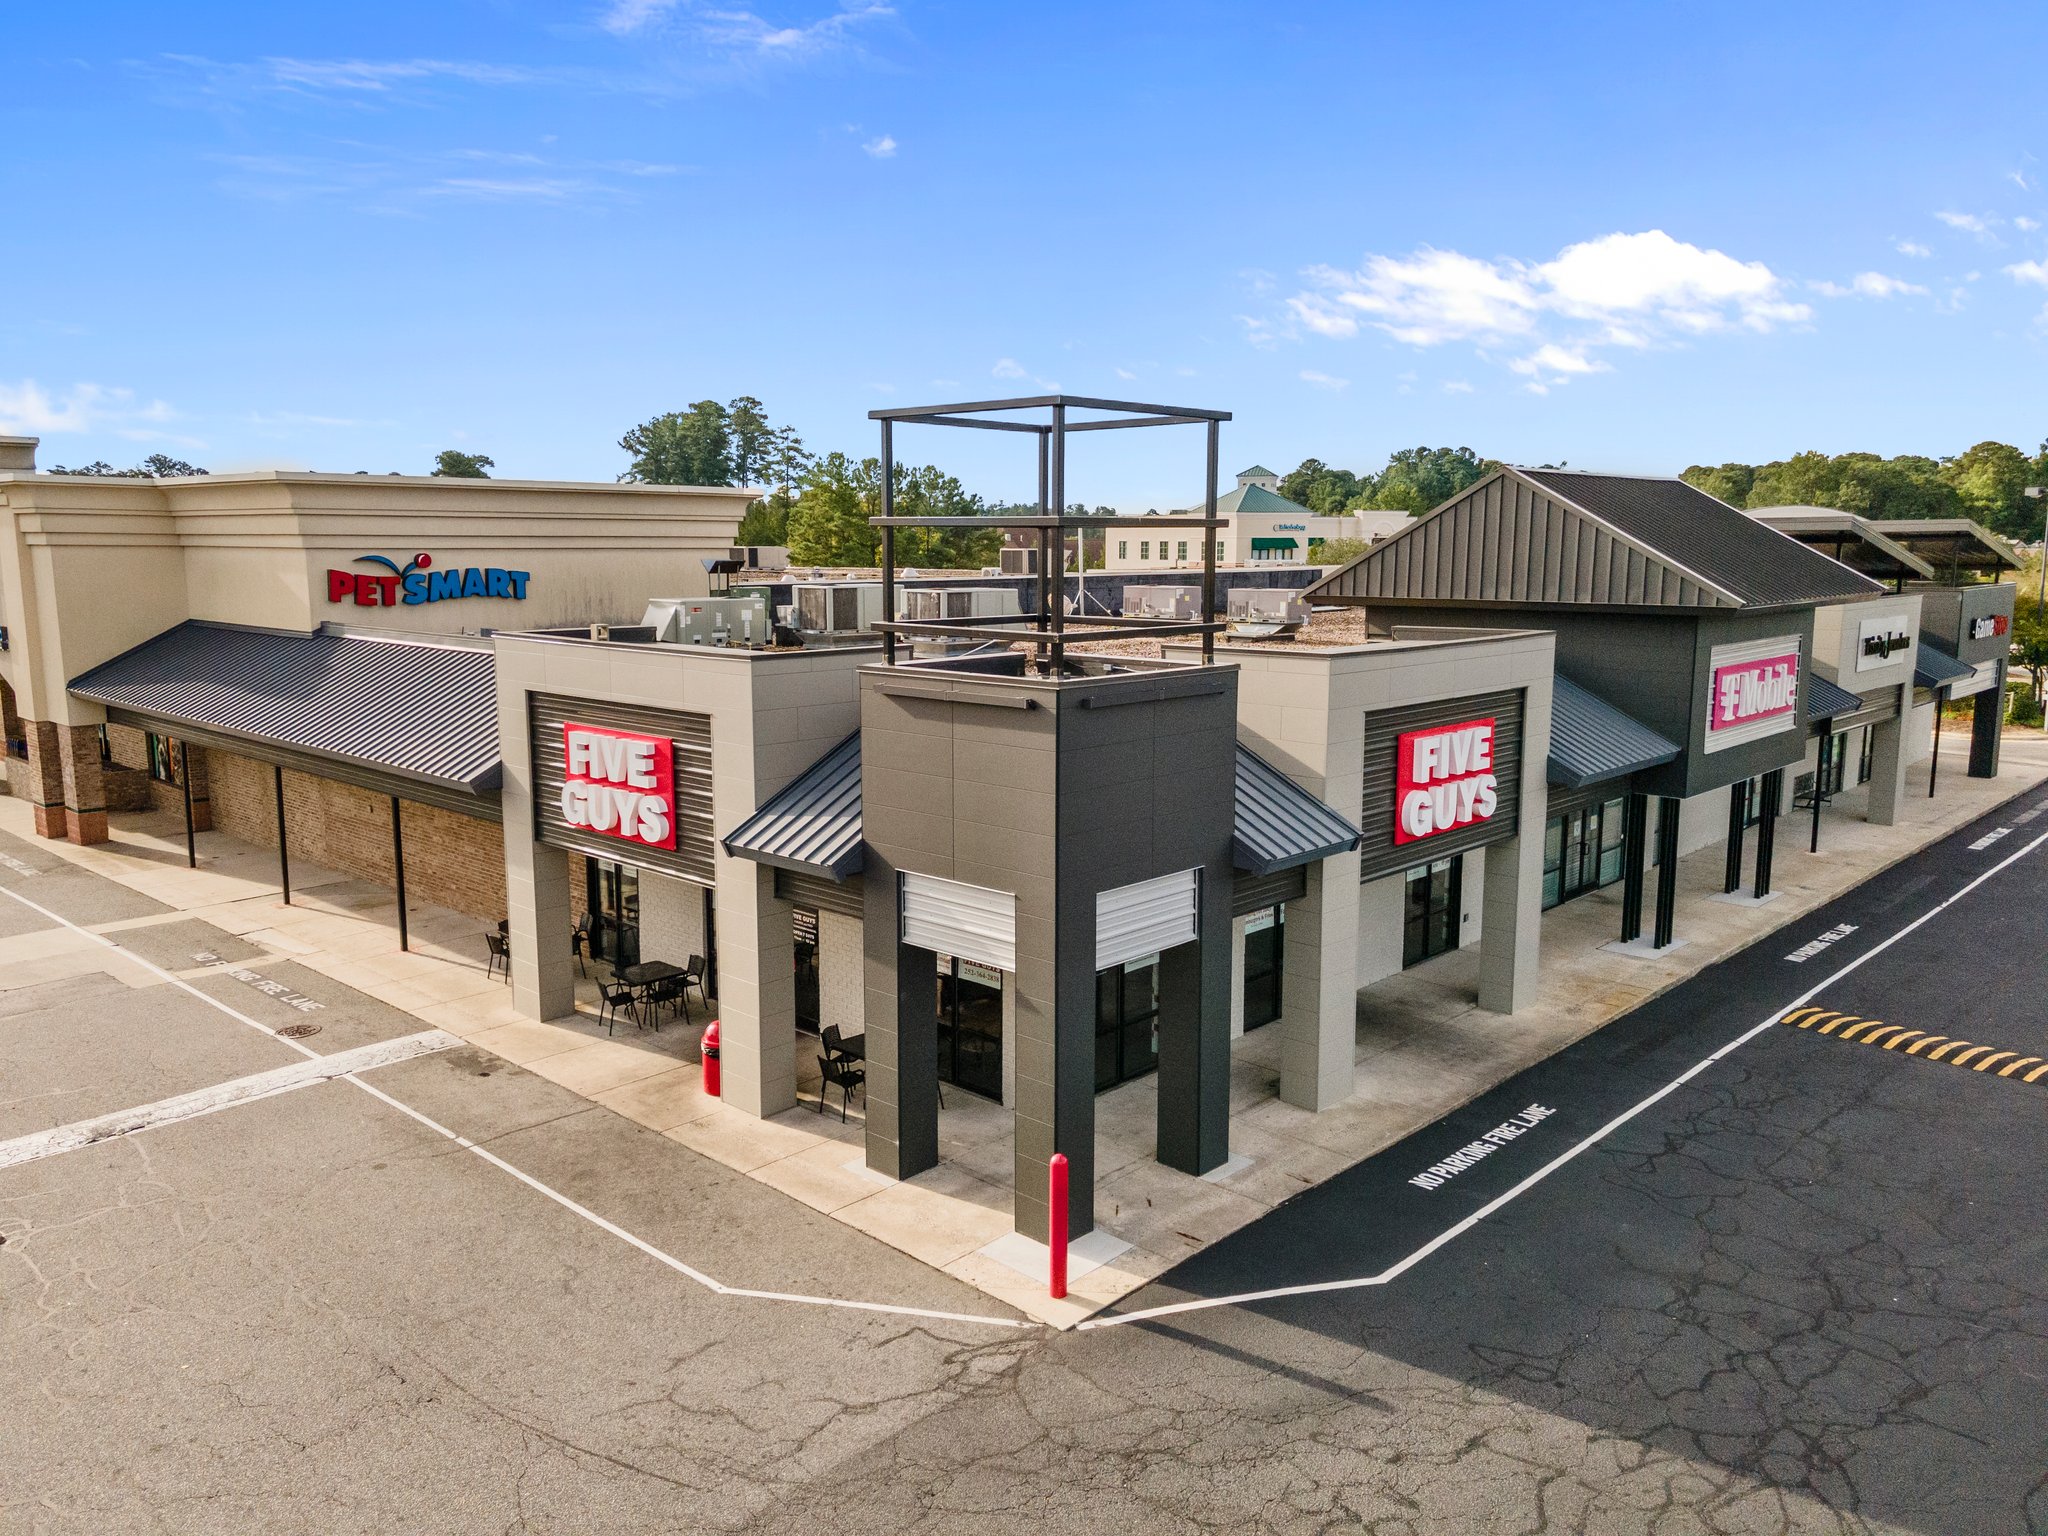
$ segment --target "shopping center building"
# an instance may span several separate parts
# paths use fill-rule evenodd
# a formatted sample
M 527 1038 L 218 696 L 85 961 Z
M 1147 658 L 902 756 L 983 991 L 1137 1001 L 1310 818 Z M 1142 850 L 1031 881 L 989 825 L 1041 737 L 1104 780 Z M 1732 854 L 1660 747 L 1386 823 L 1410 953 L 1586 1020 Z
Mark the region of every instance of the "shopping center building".
M 861 1041 L 867 1166 L 906 1179 L 942 1161 L 944 1117 L 968 1098 L 1010 1113 L 1015 1228 L 1043 1239 L 1051 1154 L 1069 1158 L 1071 1231 L 1093 1227 L 1097 1097 L 1140 1079 L 1156 1084 L 1156 1160 L 1200 1176 L 1232 1159 L 1231 1060 L 1257 1042 L 1288 1105 L 1325 1112 L 1358 1094 L 1361 990 L 1457 949 L 1477 953 L 1472 995 L 1508 1029 L 1535 997 L 1546 910 L 1612 883 L 1624 888 L 1618 941 L 1667 946 L 1683 927 L 1668 872 L 1684 852 L 1725 840 L 1731 893 L 1768 900 L 1773 846 L 1856 765 L 1872 821 L 1893 816 L 1947 696 L 1987 678 L 1970 772 L 1993 772 L 2010 592 L 1859 527 L 1776 527 L 1669 480 L 1505 470 L 1323 579 L 1309 623 L 1235 630 L 1217 611 L 1215 441 L 1225 413 L 1052 398 L 879 413 L 889 465 L 892 430 L 978 424 L 1037 434 L 1045 510 L 1008 523 L 1053 550 L 1076 528 L 1189 540 L 1207 600 L 1191 618 L 1087 614 L 1077 600 L 951 620 L 888 618 L 808 639 L 777 596 L 701 599 L 748 503 L 740 490 L 276 473 L 158 482 L 35 475 L 32 444 L 0 442 L 0 703 L 6 704 L 7 790 L 32 802 L 41 835 L 96 842 L 122 808 L 174 810 L 282 854 L 325 864 L 503 928 L 512 1004 L 537 1021 L 573 1014 L 586 958 L 606 977 L 646 960 L 674 960 L 717 1002 L 726 1105 L 765 1118 L 815 1096 L 828 1041 Z M 1210 493 L 1174 518 L 1063 518 L 1065 431 L 1176 426 L 1208 440 Z M 904 613 L 893 563 L 888 517 L 876 615 Z

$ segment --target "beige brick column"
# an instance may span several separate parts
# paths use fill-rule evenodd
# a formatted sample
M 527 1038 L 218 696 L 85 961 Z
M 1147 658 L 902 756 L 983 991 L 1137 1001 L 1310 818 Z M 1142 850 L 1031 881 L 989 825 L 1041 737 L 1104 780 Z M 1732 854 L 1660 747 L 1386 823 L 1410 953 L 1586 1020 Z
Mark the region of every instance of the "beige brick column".
M 1284 938 L 1281 1018 L 1275 1026 L 1282 1036 L 1280 1096 L 1290 1104 L 1317 1112 L 1335 1106 L 1354 1094 L 1357 1029 L 1357 958 L 1359 915 L 1359 855 L 1353 852 L 1324 859 L 1306 870 L 1306 897 L 1287 903 Z
M 65 788 L 65 774 L 60 727 L 50 722 L 24 720 L 23 725 L 27 748 L 27 797 L 32 804 L 37 835 L 47 839 L 61 839 L 66 836 L 68 823 Z
M 98 728 L 94 726 L 57 726 L 63 796 L 67 812 L 64 836 L 71 842 L 82 845 L 105 842 L 109 833 Z
M 719 991 L 722 1097 L 729 1106 L 763 1118 L 795 1106 L 796 1027 L 792 906 L 774 895 L 773 869 L 720 854 L 715 902 L 719 949 Z
M 1907 774 L 1906 754 L 1908 735 L 1904 727 L 1912 706 L 1909 689 L 1902 689 L 1901 714 L 1890 720 L 1871 726 L 1871 774 L 1867 788 L 1867 819 L 1875 825 L 1894 825 L 1902 807 Z

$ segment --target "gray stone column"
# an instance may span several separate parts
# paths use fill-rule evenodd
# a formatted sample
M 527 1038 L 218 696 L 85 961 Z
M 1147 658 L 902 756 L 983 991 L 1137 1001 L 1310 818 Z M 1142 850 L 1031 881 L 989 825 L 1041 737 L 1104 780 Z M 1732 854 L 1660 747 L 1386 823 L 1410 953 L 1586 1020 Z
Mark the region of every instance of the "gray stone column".
M 1199 940 L 1163 951 L 1160 961 L 1159 1066 L 1156 1151 L 1160 1163 L 1199 1176 L 1223 1164 L 1229 1158 L 1230 984 L 1230 946 L 1229 887 L 1204 879 L 1200 893 Z
M 716 895 L 717 928 L 721 939 L 719 965 L 722 1096 L 729 1106 L 762 1118 L 794 1107 L 796 1032 L 793 929 L 791 905 L 775 896 L 771 868 L 721 856 Z
M 1909 688 L 1902 690 L 1901 714 L 1890 720 L 1871 726 L 1871 775 L 1867 783 L 1867 820 L 1878 825 L 1895 825 L 1902 805 L 1906 779 L 1905 751 L 1908 738 L 1904 726 L 1904 717 L 1912 708 Z
M 1967 771 L 1968 777 L 1995 778 L 1997 774 L 2006 696 L 2007 661 L 2002 658 L 1998 662 L 1993 688 L 1977 693 L 1973 707 L 1972 732 Z
M 1532 1002 L 1537 988 L 1541 930 L 1542 822 L 1525 808 L 1522 832 L 1512 839 L 1487 847 L 1484 865 L 1478 1001 L 1481 1009 L 1509 1015 Z
M 533 1019 L 546 1020 L 571 1016 L 575 1011 L 574 956 L 568 940 L 573 925 L 567 852 L 531 841 L 531 817 L 516 819 L 508 814 L 505 821 L 507 848 L 507 916 L 510 927 L 510 970 L 514 1009 Z M 515 852 L 511 842 L 522 831 L 522 847 Z
M 1288 1103 L 1314 1112 L 1330 1108 L 1354 1094 L 1357 1015 L 1357 959 L 1359 912 L 1359 855 L 1349 852 L 1322 860 L 1306 868 L 1306 896 L 1288 904 L 1284 934 L 1281 1018 L 1275 1026 L 1282 1036 L 1280 1096 Z

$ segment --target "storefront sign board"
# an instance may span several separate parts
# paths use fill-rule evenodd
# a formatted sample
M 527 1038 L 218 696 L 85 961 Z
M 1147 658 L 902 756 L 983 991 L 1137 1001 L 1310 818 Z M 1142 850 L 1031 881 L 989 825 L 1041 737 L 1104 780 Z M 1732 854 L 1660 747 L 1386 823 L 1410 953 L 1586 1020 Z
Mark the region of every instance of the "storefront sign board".
M 674 849 L 677 842 L 673 749 L 671 739 L 570 722 L 563 726 L 564 777 L 559 808 L 567 824 L 644 847 Z
M 1798 637 L 1790 635 L 1715 647 L 1710 654 L 1710 677 L 1704 750 L 1712 753 L 1797 728 L 1801 651 Z

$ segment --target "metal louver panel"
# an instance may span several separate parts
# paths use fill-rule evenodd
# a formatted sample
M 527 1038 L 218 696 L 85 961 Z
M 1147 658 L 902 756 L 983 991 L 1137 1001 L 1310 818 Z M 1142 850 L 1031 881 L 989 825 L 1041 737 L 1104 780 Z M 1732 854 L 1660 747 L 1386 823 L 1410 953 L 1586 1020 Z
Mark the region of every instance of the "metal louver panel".
M 1306 893 L 1306 866 L 1294 866 L 1263 875 L 1254 875 L 1239 871 L 1234 878 L 1232 893 L 1232 916 L 1237 917 L 1303 898 Z
M 1194 940 L 1198 935 L 1199 871 L 1191 869 L 1098 893 L 1096 900 L 1096 971 L 1102 971 Z
M 710 718 L 706 715 L 532 693 L 528 702 L 536 840 L 604 861 L 622 862 L 705 885 L 714 884 Z M 565 778 L 563 726 L 573 723 L 667 737 L 672 741 L 677 845 L 673 850 L 653 847 L 567 824 L 561 813 L 561 794 Z
M 786 869 L 776 869 L 774 876 L 776 896 L 797 906 L 832 912 L 858 919 L 864 916 L 864 883 L 856 881 L 842 882 L 816 875 L 802 874 Z
M 906 871 L 901 876 L 901 938 L 906 944 L 988 965 L 1007 972 L 1016 970 L 1016 896 L 1011 893 Z

